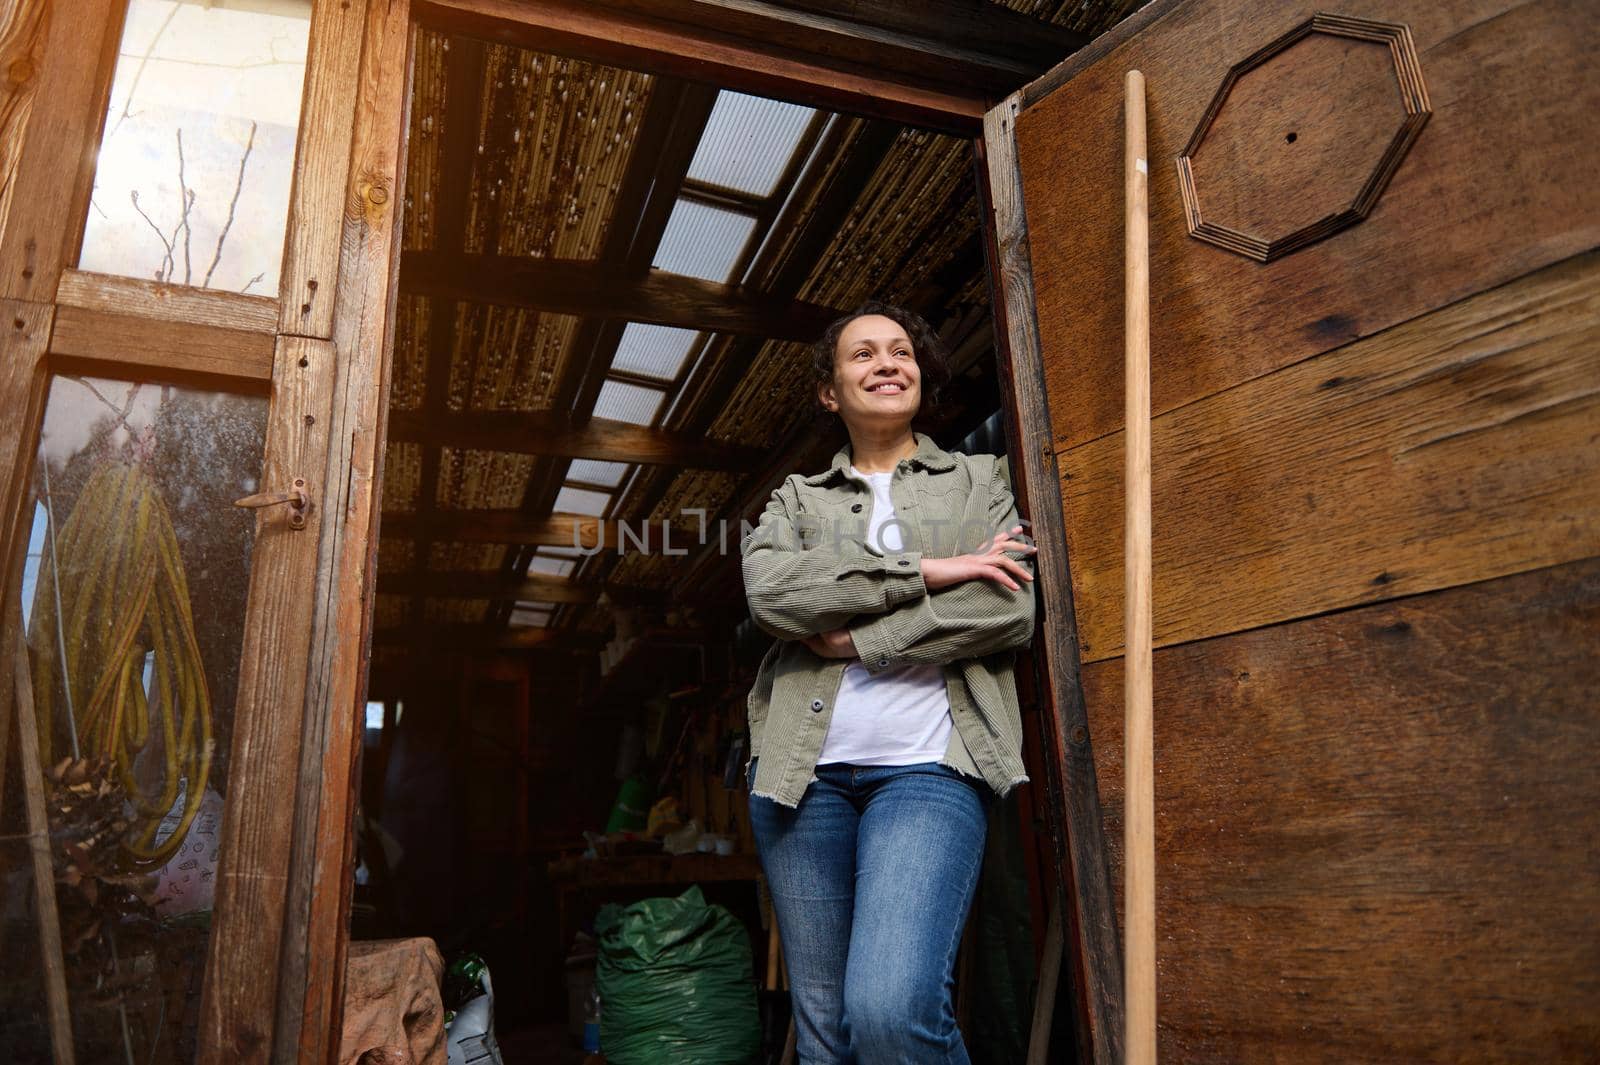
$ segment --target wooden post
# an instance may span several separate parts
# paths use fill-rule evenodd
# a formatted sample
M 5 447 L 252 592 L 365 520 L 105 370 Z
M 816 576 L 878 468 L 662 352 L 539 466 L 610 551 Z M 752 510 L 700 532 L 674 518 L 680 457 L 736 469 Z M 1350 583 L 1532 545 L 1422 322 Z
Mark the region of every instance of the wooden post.
M 1154 1065 L 1156 1054 L 1154 841 L 1153 835 L 1152 666 L 1153 628 L 1152 612 L 1148 208 L 1148 165 L 1146 155 L 1145 90 L 1143 74 L 1135 70 L 1126 74 L 1125 133 L 1125 598 L 1125 936 L 1126 1062 L 1130 1065 Z

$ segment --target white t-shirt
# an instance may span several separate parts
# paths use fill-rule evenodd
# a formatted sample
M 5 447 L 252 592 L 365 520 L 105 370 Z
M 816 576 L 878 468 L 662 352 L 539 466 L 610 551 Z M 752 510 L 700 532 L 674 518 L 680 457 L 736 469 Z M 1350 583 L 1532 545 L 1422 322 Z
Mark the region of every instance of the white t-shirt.
M 906 765 L 940 761 L 945 756 L 952 726 L 949 703 L 942 668 L 936 665 L 905 665 L 870 674 L 858 660 L 846 665 L 818 763 L 848 763 L 860 765 Z M 900 552 L 904 546 L 900 524 L 892 524 L 895 514 L 890 491 L 892 472 L 864 474 L 852 467 L 851 474 L 865 480 L 872 488 L 873 502 L 866 540 L 868 547 L 881 553 Z

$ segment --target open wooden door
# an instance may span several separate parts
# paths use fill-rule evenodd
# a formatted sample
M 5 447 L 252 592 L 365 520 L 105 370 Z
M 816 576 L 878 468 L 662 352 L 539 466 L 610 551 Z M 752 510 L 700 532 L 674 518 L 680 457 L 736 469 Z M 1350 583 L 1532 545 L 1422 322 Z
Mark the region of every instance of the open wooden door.
M 9 79 L 0 113 L 5 212 L 0 241 L 0 410 L 6 653 L 0 657 L 9 788 L 0 856 L 8 873 L 31 868 L 38 937 L 7 939 L 3 969 L 42 974 L 39 1007 L 49 1024 L 5 1034 L 19 1060 L 137 1056 L 140 1061 L 324 1061 L 333 1053 L 344 955 L 350 822 L 364 657 L 404 150 L 410 24 L 406 0 L 308 0 L 222 5 L 113 0 L 24 0 L 5 25 L 0 47 Z M 80 847 L 92 811 L 71 797 L 86 778 L 150 823 L 131 856 Z
M 1084 719 L 1065 721 L 1076 931 L 1096 1061 L 1116 1060 L 1116 892 L 1107 892 L 1090 848 L 1103 814 L 1113 885 L 1121 885 L 1122 78 L 1136 67 L 1148 80 L 1150 150 L 1159 1040 L 1167 1061 L 1582 1061 L 1600 1045 L 1593 900 L 1600 895 L 1600 782 L 1591 765 L 1600 737 L 1600 388 L 1600 148 L 1591 134 L 1600 92 L 1592 67 L 1600 26 L 1584 2 L 1351 0 L 1332 9 L 1274 0 L 1159 0 L 988 115 L 985 144 L 1005 314 L 1035 514 L 1060 498 L 1072 598 L 1053 642 L 1082 673 L 1057 678 L 1058 704 L 1083 707 Z

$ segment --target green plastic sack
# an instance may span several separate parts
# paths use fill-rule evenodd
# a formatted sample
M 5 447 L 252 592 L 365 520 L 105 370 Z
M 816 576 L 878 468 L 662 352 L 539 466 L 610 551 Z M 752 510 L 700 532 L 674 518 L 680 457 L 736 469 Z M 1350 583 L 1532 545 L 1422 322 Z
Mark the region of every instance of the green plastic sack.
M 744 926 L 723 906 L 707 904 L 699 887 L 694 885 L 677 898 L 653 898 L 624 907 L 613 904 L 602 907 L 594 923 L 599 943 L 596 979 L 601 998 L 601 1047 L 609 1065 L 742 1065 L 759 1051 L 759 1022 L 750 943 Z

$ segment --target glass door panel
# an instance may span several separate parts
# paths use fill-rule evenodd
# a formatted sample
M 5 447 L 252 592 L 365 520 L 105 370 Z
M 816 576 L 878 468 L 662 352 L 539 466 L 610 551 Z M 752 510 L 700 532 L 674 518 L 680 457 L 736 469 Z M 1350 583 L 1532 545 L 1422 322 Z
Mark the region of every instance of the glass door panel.
M 20 602 L 33 691 L 32 728 L 11 727 L 0 804 L 0 874 L 6 881 L 0 959 L 0 1039 L 12 1060 L 51 1060 L 50 1000 L 63 992 L 78 1061 L 186 1062 L 192 1060 L 215 879 L 254 530 L 253 514 L 231 504 L 259 488 L 268 398 L 157 384 L 63 375 L 53 378 L 36 461 L 36 495 Z M 54 882 L 36 884 L 27 841 L 47 831 Z M 40 933 L 52 894 L 59 930 L 59 954 Z
M 271 296 L 277 294 L 309 35 L 310 0 L 130 0 L 99 151 L 93 192 L 79 259 L 80 269 L 178 284 Z

